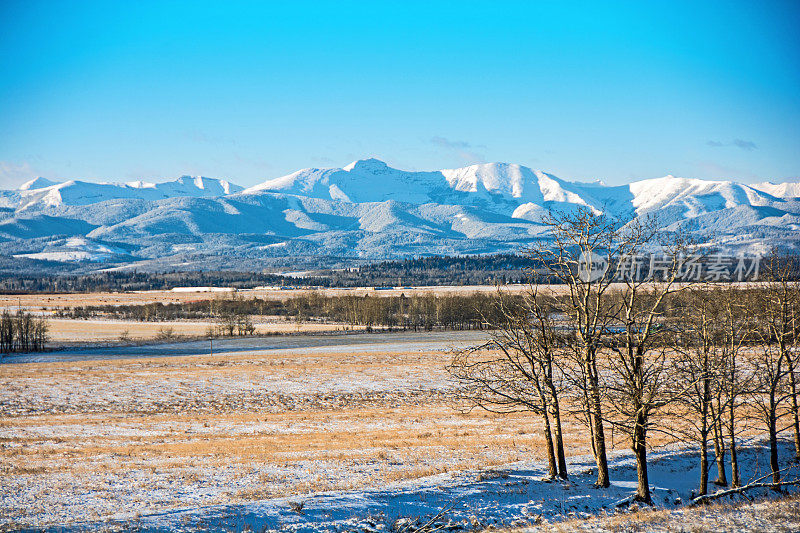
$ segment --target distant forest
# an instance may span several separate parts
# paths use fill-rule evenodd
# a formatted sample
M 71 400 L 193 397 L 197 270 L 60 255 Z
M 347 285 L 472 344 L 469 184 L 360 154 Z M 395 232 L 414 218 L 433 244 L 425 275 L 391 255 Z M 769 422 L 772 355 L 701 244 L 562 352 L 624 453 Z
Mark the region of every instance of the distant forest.
M 417 286 L 518 284 L 527 282 L 534 270 L 543 270 L 532 258 L 514 254 L 499 254 L 484 256 L 436 256 L 367 264 L 356 268 L 338 270 L 324 269 L 310 271 L 304 275 L 283 275 L 279 273 L 224 271 L 176 271 L 156 273 L 115 271 L 80 275 L 0 274 L 0 292 L 7 294 L 154 290 L 168 290 L 176 287 L 195 286 L 229 287 L 239 289 L 250 289 L 260 286 L 297 287 L 394 287 Z M 558 283 L 557 279 L 541 278 L 537 282 Z M 787 261 L 792 256 L 785 256 L 777 261 Z M 800 272 L 794 272 L 793 279 L 800 277 Z
M 286 276 L 274 273 L 219 271 L 166 272 L 158 273 L 116 271 L 78 275 L 45 276 L 33 274 L 3 274 L 0 278 L 0 292 L 7 293 L 128 291 L 141 290 L 166 290 L 183 286 L 219 286 L 247 289 L 263 286 L 322 287 L 361 287 L 471 285 L 522 283 L 527 279 L 527 272 L 535 265 L 531 259 L 520 255 L 502 254 L 486 256 L 441 257 L 437 256 L 376 263 L 345 270 L 322 270 L 310 272 L 306 277 Z

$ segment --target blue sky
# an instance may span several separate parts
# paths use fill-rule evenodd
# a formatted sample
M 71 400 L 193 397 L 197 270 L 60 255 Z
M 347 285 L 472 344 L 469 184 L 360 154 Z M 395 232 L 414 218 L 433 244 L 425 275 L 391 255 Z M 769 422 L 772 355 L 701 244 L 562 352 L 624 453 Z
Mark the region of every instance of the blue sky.
M 15 186 L 36 174 L 54 179 L 127 180 L 201 174 L 250 185 L 306 167 L 340 166 L 358 158 L 377 157 L 401 169 L 431 170 L 488 161 L 516 162 L 570 179 L 601 179 L 610 184 L 671 174 L 689 177 L 784 181 L 800 176 L 800 2 L 402 2 L 47 2 L 0 1 L 0 186 Z

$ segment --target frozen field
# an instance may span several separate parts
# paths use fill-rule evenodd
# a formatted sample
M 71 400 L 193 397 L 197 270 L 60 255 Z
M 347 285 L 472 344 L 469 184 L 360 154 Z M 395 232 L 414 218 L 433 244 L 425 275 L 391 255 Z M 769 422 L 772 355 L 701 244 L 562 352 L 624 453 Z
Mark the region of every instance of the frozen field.
M 713 527 L 680 504 L 689 499 L 697 474 L 697 455 L 689 451 L 666 449 L 652 455 L 653 498 L 655 510 L 673 510 L 673 514 L 640 515 L 638 507 L 622 506 L 637 484 L 634 462 L 624 453 L 616 453 L 611 462 L 612 486 L 607 489 L 594 489 L 593 460 L 589 457 L 573 458 L 570 463 L 572 478 L 566 482 L 543 481 L 547 466 L 537 461 L 516 462 L 494 470 L 439 474 L 409 482 L 398 482 L 382 488 L 305 494 L 251 503 L 190 508 L 127 519 L 78 524 L 67 530 L 78 531 L 103 527 L 110 529 L 134 527 L 139 531 L 281 531 L 305 532 L 330 531 L 371 533 L 377 531 L 466 531 L 499 528 L 538 530 L 555 525 L 557 531 L 600 530 L 653 531 L 662 523 L 661 530 L 672 531 L 796 531 L 791 524 L 773 523 L 768 520 L 768 506 L 762 506 L 759 513 L 721 512 Z M 745 479 L 761 476 L 761 459 L 767 452 L 766 447 L 753 443 L 742 448 Z M 767 489 L 749 495 L 768 496 Z M 800 525 L 800 517 L 795 517 L 794 526 Z M 783 453 L 791 452 L 790 446 L 784 446 Z
M 594 490 L 585 429 L 569 419 L 565 424 L 572 477 L 569 483 L 542 483 L 545 468 L 539 418 L 529 414 L 499 416 L 481 412 L 461 413 L 452 402 L 452 383 L 443 368 L 449 357 L 444 348 L 471 340 L 440 333 L 421 339 L 411 334 L 352 335 L 357 344 L 265 347 L 240 346 L 215 356 L 191 355 L 168 357 L 169 345 L 160 345 L 158 354 L 115 353 L 109 360 L 97 352 L 60 353 L 68 360 L 0 365 L 0 528 L 29 528 L 181 530 L 217 530 L 376 531 L 433 521 L 452 530 L 498 525 L 519 526 L 613 511 L 635 487 L 635 470 L 624 442 L 617 437 L 613 453 L 612 488 Z M 670 508 L 678 498 L 686 502 L 697 479 L 694 452 L 672 445 L 654 448 L 651 476 L 657 505 Z M 745 480 L 766 471 L 766 454 L 758 441 L 741 452 Z M 654 435 L 654 445 L 667 444 Z
M 287 335 L 281 336 L 216 338 L 213 342 L 213 352 L 217 355 L 244 353 L 254 356 L 283 353 L 306 354 L 329 352 L 338 352 L 421 351 L 443 351 L 480 343 L 487 339 L 487 333 L 482 331 L 432 332 L 405 331 L 389 333 L 342 333 Z M 35 363 L 151 357 L 194 356 L 210 355 L 211 346 L 208 340 L 203 340 L 146 344 L 140 345 L 122 345 L 64 348 L 48 353 L 18 354 L 5 355 L 0 363 Z M 86 330 L 95 327 L 90 321 L 78 321 L 83 323 Z
M 82 345 L 94 342 L 118 342 L 121 336 L 144 341 L 156 339 L 162 331 L 169 330 L 176 338 L 185 337 L 198 337 L 207 336 L 207 330 L 215 324 L 211 321 L 193 320 L 177 320 L 161 322 L 146 322 L 131 320 L 99 319 L 80 319 L 48 318 L 48 335 L 52 345 Z M 362 327 L 328 323 L 305 322 L 300 324 L 277 317 L 257 317 L 253 324 L 256 334 L 285 334 L 329 332 L 364 329 Z

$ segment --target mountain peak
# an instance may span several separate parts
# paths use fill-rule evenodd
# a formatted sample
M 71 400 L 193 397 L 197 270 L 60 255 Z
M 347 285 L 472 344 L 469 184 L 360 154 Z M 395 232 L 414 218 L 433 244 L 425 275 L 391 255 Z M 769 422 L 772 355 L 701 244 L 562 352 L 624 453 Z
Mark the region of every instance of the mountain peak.
M 707 242 L 735 250 L 764 249 L 773 245 L 800 251 L 800 183 L 745 185 L 730 181 L 710 181 L 669 175 L 616 186 L 567 180 L 515 163 L 482 163 L 460 168 L 424 171 L 404 171 L 372 157 L 355 161 L 345 167 L 307 168 L 267 181 L 233 197 L 241 188 L 219 179 L 185 175 L 165 182 L 142 181 L 119 184 L 73 181 L 58 183 L 39 178 L 14 191 L 0 191 L 0 208 L 13 209 L 16 215 L 0 221 L 0 255 L 13 255 L 23 248 L 38 257 L 79 259 L 72 241 L 65 242 L 64 235 L 89 242 L 119 243 L 120 252 L 89 260 L 138 261 L 160 268 L 178 258 L 182 269 L 189 264 L 202 268 L 218 265 L 252 268 L 254 259 L 282 261 L 299 257 L 395 258 L 409 255 L 487 253 L 512 250 L 547 240 L 547 230 L 542 224 L 545 213 L 570 213 L 581 207 L 621 220 L 658 213 L 656 222 L 664 231 L 685 230 L 702 243 Z M 203 254 L 193 263 L 183 262 L 186 250 L 200 250 L 200 241 Z
M 52 186 L 58 183 L 41 177 L 37 177 L 29 181 L 20 186 L 18 190 L 31 190 L 44 188 Z
M 28 182 L 19 188 L 21 207 L 32 209 L 39 203 L 50 206 L 59 205 L 81 206 L 116 199 L 137 199 L 151 201 L 175 197 L 215 198 L 238 192 L 244 188 L 224 180 L 209 178 L 185 176 L 174 180 L 157 183 L 142 181 L 132 181 L 125 183 L 114 183 L 71 180 L 59 183 L 40 178 Z
M 342 168 L 347 172 L 357 170 L 371 172 L 386 170 L 389 166 L 384 162 L 375 158 L 368 158 L 366 159 L 356 160 Z

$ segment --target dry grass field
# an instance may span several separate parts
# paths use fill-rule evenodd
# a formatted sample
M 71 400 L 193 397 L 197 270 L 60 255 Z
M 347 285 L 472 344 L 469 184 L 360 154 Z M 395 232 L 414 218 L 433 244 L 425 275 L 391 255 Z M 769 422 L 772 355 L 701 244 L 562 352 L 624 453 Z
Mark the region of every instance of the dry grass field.
M 43 309 L 53 309 L 92 305 L 130 305 L 160 302 L 165 303 L 177 303 L 230 297 L 232 293 L 244 298 L 254 298 L 282 300 L 314 291 L 325 296 L 358 295 L 390 296 L 432 294 L 442 295 L 455 294 L 468 294 L 476 292 L 493 293 L 498 289 L 494 286 L 438 286 L 434 287 L 405 287 L 386 290 L 374 290 L 370 288 L 358 288 L 350 289 L 340 288 L 318 289 L 276 290 L 255 289 L 238 291 L 234 293 L 188 292 L 158 291 L 112 292 L 54 294 L 0 295 L 0 308 L 15 308 L 19 306 L 32 310 Z M 501 290 L 513 293 L 525 291 L 526 285 L 504 285 Z
M 210 356 L 78 360 L 69 362 L 2 364 L 0 373 L 0 530 L 112 519 L 127 520 L 171 509 L 245 503 L 276 497 L 373 487 L 444 473 L 473 472 L 519 461 L 542 461 L 546 458 L 539 417 L 529 413 L 497 415 L 480 411 L 466 412 L 454 400 L 454 384 L 444 368 L 451 356 L 444 350 L 402 348 L 389 342 L 371 352 L 345 347 L 265 353 L 239 352 Z M 124 333 L 131 339 L 150 339 L 169 327 L 175 336 L 203 336 L 210 323 L 202 321 L 149 322 L 51 319 L 50 334 L 55 343 L 115 341 Z M 77 305 L 208 299 L 210 293 L 157 293 L 45 295 L 0 298 L 0 304 L 45 311 Z M 298 323 L 278 319 L 256 323 L 257 333 L 327 331 L 345 327 L 337 324 Z M 577 420 L 564 415 L 567 456 L 586 456 L 589 452 L 588 432 Z M 628 443 L 612 431 L 608 437 L 611 450 L 628 450 Z M 676 439 L 654 431 L 649 438 L 652 447 L 672 442 Z M 263 291 L 267 297 L 282 297 L 274 291 Z
M 385 290 L 375 290 L 371 288 L 336 288 L 272 290 L 262 289 L 242 290 L 234 293 L 222 292 L 189 292 L 155 291 L 72 293 L 66 294 L 0 294 L 0 308 L 16 309 L 20 306 L 31 311 L 42 310 L 52 310 L 79 306 L 100 305 L 130 305 L 154 303 L 177 303 L 203 301 L 216 298 L 228 298 L 235 294 L 242 298 L 256 298 L 274 300 L 283 300 L 312 292 L 329 297 L 348 295 L 363 296 L 367 295 L 389 297 L 403 294 L 407 296 L 433 294 L 441 296 L 450 295 L 462 295 L 476 293 L 494 294 L 499 288 L 493 285 L 463 286 L 399 287 Z M 525 292 L 529 287 L 524 284 L 511 284 L 498 287 L 505 293 L 514 294 Z M 539 290 L 557 294 L 567 291 L 566 285 L 540 285 Z M 740 283 L 725 283 L 726 288 L 731 286 L 746 288 L 753 285 L 750 281 Z M 612 288 L 618 285 L 612 283 Z
M 441 473 L 468 472 L 475 480 L 488 479 L 474 474 L 519 461 L 545 461 L 540 418 L 527 412 L 500 416 L 480 411 L 462 412 L 453 399 L 453 384 L 444 367 L 450 355 L 442 351 L 391 351 L 368 352 L 344 350 L 151 358 L 8 364 L 0 366 L 0 530 L 113 520 L 134 521 L 171 509 L 203 509 L 207 506 L 243 504 L 275 497 L 309 498 L 324 491 L 376 488 Z M 521 482 L 532 494 L 520 496 L 525 505 L 546 505 L 550 496 L 557 506 L 581 497 L 579 488 L 592 482 L 592 475 L 584 472 L 562 487 L 490 478 L 491 487 L 468 490 L 501 500 Z M 680 519 L 666 512 L 640 517 L 644 525 L 626 526 L 637 517 L 600 517 L 581 523 L 587 530 L 638 530 Z M 589 447 L 587 430 L 568 416 L 564 425 L 568 457 L 586 456 Z M 660 462 L 662 471 L 692 486 L 684 469 L 695 460 L 685 458 Z M 611 432 L 612 451 L 626 451 L 628 443 Z M 630 486 L 622 484 L 604 500 L 619 498 Z M 667 437 L 654 432 L 651 445 L 668 444 Z M 425 481 L 426 486 L 437 487 L 436 481 Z
M 41 525 L 151 512 L 179 506 L 229 503 L 323 490 L 366 487 L 448 471 L 479 469 L 522 459 L 544 458 L 538 417 L 526 414 L 499 417 L 485 412 L 461 413 L 451 404 L 449 379 L 444 369 L 446 353 L 384 353 L 195 357 L 0 365 L 0 465 L 2 501 L 0 523 Z M 578 428 L 568 423 L 570 453 L 585 454 L 587 444 Z
M 196 320 L 192 321 L 176 320 L 165 322 L 145 322 L 129 320 L 110 320 L 102 319 L 80 320 L 51 317 L 56 310 L 84 306 L 107 305 L 142 305 L 152 303 L 182 303 L 202 301 L 218 298 L 229 298 L 235 293 L 237 297 L 282 300 L 306 294 L 311 290 L 245 290 L 234 293 L 187 292 L 158 291 L 9 295 L 0 294 L 0 310 L 9 309 L 13 312 L 19 308 L 48 317 L 48 337 L 54 344 L 103 342 L 116 341 L 123 337 L 133 340 L 152 340 L 168 329 L 175 337 L 195 337 L 205 335 L 213 321 Z M 306 321 L 300 323 L 280 317 L 267 317 L 253 316 L 253 322 L 256 334 L 311 333 L 364 329 L 362 326 Z M 497 291 L 495 286 L 448 286 L 442 287 L 418 287 L 376 291 L 371 289 L 314 289 L 325 296 L 356 295 L 392 296 L 435 293 L 441 295 Z M 507 285 L 502 290 L 513 293 L 525 290 L 523 285 Z
M 56 345 L 63 343 L 84 343 L 117 341 L 124 337 L 133 340 L 153 340 L 166 333 L 177 338 L 205 336 L 209 328 L 215 325 L 210 321 L 187 321 L 145 322 L 129 320 L 79 319 L 69 319 L 53 318 L 48 320 L 48 339 Z M 273 320 L 260 322 L 256 316 L 253 323 L 256 334 L 313 333 L 363 329 L 363 326 L 354 326 L 328 323 L 308 322 L 298 323 L 281 319 L 277 317 Z

